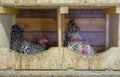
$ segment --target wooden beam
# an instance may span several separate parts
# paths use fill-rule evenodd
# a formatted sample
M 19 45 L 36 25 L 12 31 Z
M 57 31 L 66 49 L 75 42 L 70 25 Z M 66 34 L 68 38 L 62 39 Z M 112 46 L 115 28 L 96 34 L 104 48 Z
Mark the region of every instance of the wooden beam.
M 110 48 L 109 47 L 109 14 L 106 14 L 106 49 Z
M 13 25 L 16 24 L 16 14 L 13 14 L 13 22 L 12 23 Z
M 116 14 L 116 8 L 106 8 L 108 9 L 104 9 L 104 13 L 107 14 Z
M 62 34 L 62 46 L 64 43 L 64 38 L 65 26 L 65 14 L 63 14 L 61 15 L 62 27 L 62 32 L 61 30 Z
M 109 8 L 104 10 L 104 13 L 111 14 L 120 14 L 120 7 L 115 7 L 113 8 Z
M 60 14 L 67 14 L 69 9 L 67 8 L 69 7 L 60 7 Z
M 64 38 L 65 24 L 65 14 L 69 13 L 68 12 L 68 7 L 60 7 L 58 10 L 58 45 L 61 51 L 61 47 L 63 46 Z
M 94 72 L 91 70 L 88 71 L 88 70 L 83 71 L 79 70 L 75 71 L 77 70 L 73 71 L 75 70 L 65 70 L 67 71 L 59 70 L 48 70 L 50 69 L 46 70 L 42 71 L 44 70 L 33 70 L 35 71 L 31 70 L 0 70 L 0 76 L 3 77 L 19 77 L 17 76 L 22 77 L 40 77 L 38 76 L 45 77 L 69 77 L 67 76 L 74 77 L 111 77 L 109 76 L 114 77 L 119 77 L 120 75 L 120 71 L 115 71 L 109 70 L 111 71 L 107 70 L 105 71 L 95 70 Z
M 120 14 L 120 7 L 116 7 L 116 13 L 119 14 Z
M 62 23 L 61 19 L 62 17 L 60 13 L 60 9 L 59 8 L 57 14 L 58 12 L 58 46 L 60 50 L 62 46 L 62 37 L 61 32 L 62 34 L 61 30 L 62 32 Z
M 118 22 L 119 20 L 118 25 L 118 46 L 120 49 L 120 13 L 118 16 Z
M 90 2 L 92 6 L 93 2 L 95 4 L 99 4 L 97 3 L 101 4 L 104 3 L 105 4 L 112 3 L 116 3 L 120 1 L 118 0 L 1 0 L 0 2 L 3 3 L 7 3 L 20 4 L 21 2 L 22 6 L 24 4 L 39 4 L 37 3 L 44 4 L 50 4 L 54 3 L 55 5 L 60 3 L 69 4 L 75 3 L 84 4 L 90 4 Z
M 1 6 L 0 9 L 0 14 L 14 14 L 18 13 L 18 10 L 10 7 L 5 7 Z

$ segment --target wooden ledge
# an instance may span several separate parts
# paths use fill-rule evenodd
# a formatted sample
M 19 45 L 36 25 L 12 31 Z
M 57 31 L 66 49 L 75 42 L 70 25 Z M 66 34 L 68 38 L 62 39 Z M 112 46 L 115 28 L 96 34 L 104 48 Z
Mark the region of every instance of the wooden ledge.
M 9 7 L 5 7 L 1 6 L 0 9 L 0 14 L 14 14 L 18 13 L 18 10 L 14 8 Z

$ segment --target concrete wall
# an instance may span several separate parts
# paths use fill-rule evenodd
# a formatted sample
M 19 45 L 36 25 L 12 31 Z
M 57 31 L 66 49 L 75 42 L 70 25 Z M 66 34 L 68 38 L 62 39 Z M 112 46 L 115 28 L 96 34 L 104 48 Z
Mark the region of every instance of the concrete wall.
M 10 35 L 12 23 L 13 21 L 12 22 L 13 19 L 11 14 L 0 14 L 0 48 L 9 48 L 10 40 Z

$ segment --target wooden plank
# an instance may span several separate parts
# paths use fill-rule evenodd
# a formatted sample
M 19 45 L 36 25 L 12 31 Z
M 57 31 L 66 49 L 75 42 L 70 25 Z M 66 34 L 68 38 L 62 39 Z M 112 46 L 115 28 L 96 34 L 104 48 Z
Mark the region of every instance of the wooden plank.
M 120 7 L 118 5 L 117 7 L 105 9 L 104 12 L 108 14 L 120 14 Z
M 17 13 L 17 18 L 32 18 L 30 17 L 35 18 L 56 18 L 57 17 L 57 13 L 56 9 L 20 9 L 18 15 Z M 79 9 L 69 9 L 69 13 L 64 16 L 67 18 L 69 18 L 73 16 L 76 18 L 103 18 L 106 16 L 103 14 L 103 10 L 99 9 L 91 9 L 93 10 L 89 9 L 83 9 L 77 8 Z
M 57 16 L 57 10 L 55 9 L 35 9 L 29 8 L 31 9 L 20 9 L 19 13 L 17 14 L 17 18 L 32 18 L 30 17 L 35 18 L 56 18 Z
M 120 6 L 118 7 L 116 7 L 116 13 L 119 14 L 120 14 Z
M 110 21 L 109 25 L 110 23 L 109 28 L 109 34 L 110 32 L 109 37 L 109 42 L 111 47 L 118 47 L 118 25 L 119 19 L 118 21 L 119 17 L 117 14 L 110 14 L 109 17 L 109 23 Z
M 1 3 L 18 3 L 16 4 L 23 3 L 21 4 L 25 3 L 23 4 L 27 3 L 31 4 L 30 3 L 34 4 L 39 3 L 49 3 L 47 4 L 52 3 L 117 3 L 119 1 L 117 0 L 59 0 L 61 1 L 57 0 L 46 0 L 48 1 L 40 0 L 28 0 L 30 1 L 26 0 L 1 0 Z
M 63 14 L 67 14 L 69 10 L 68 7 L 60 7 L 60 13 Z
M 1 35 L 0 40 L 0 48 L 8 48 L 9 50 L 10 42 L 10 35 L 12 24 L 13 23 L 12 20 L 13 16 L 10 14 L 0 14 L 0 37 Z
M 0 6 L 0 13 L 2 14 L 6 13 L 10 13 L 14 14 L 18 13 L 18 10 L 13 8 Z
M 57 31 L 57 20 L 53 18 L 17 18 L 16 21 L 21 27 L 25 29 L 25 31 Z
M 104 9 L 104 13 L 109 14 L 116 14 L 116 8 L 114 7 L 115 8 L 110 8 Z
M 3 71 L 5 70 L 0 70 L 0 76 L 3 77 L 15 77 L 19 76 L 26 77 L 40 77 L 38 76 L 45 77 L 69 77 L 67 76 L 72 77 L 111 77 L 109 76 L 114 77 L 119 77 L 120 75 L 120 71 L 106 71 L 108 70 L 104 71 L 100 71 L 96 70 L 93 72 L 93 70 L 83 70 L 85 71 L 77 70 L 78 71 L 72 70 L 68 70 L 64 71 L 60 70 L 43 70 L 45 71 L 41 70 L 33 70 L 35 71 L 31 70 L 21 70 L 23 71 L 19 70 L 15 71 L 17 70 L 9 70 Z
M 61 52 L 62 42 L 62 21 L 61 18 L 62 20 L 62 15 L 60 13 L 60 9 L 58 9 L 58 46 Z
M 110 48 L 109 47 L 109 22 L 110 24 L 109 19 L 109 14 L 107 14 L 106 17 L 106 49 Z
M 62 19 L 61 17 L 62 24 L 61 22 L 62 29 L 62 33 L 61 31 L 62 37 L 62 47 L 64 43 L 64 38 L 65 26 L 66 26 L 65 23 L 65 16 L 66 15 L 62 14 Z
M 119 19 L 118 26 L 118 47 L 120 47 L 120 14 L 118 14 L 118 21 Z
M 16 22 L 27 31 L 57 31 L 57 25 L 56 27 L 57 23 L 57 20 L 53 18 L 18 18 L 17 17 Z M 76 21 L 77 26 L 79 26 L 81 31 L 105 31 L 105 18 L 75 18 L 75 23 Z M 68 22 L 69 22 L 69 18 L 67 18 L 66 17 L 65 22 L 66 27 Z
M 90 31 L 86 32 L 85 30 L 85 32 L 83 31 L 78 33 L 80 34 L 79 35 L 86 41 L 91 45 L 96 46 L 101 46 L 105 47 L 105 36 L 106 38 L 105 33 L 106 32 L 99 32 L 95 31 L 97 32 L 92 31 L 94 32 Z
M 56 39 L 58 39 L 56 31 L 57 31 L 57 25 L 56 27 L 57 23 L 55 19 L 54 21 L 54 18 L 17 18 L 17 22 L 20 26 L 24 28 L 26 32 L 24 34 L 24 39 L 31 42 L 34 39 L 39 39 L 39 36 L 42 34 L 46 36 L 49 42 L 48 42 L 50 46 L 57 46 L 56 43 L 58 40 Z M 79 25 L 81 33 L 86 40 L 92 45 L 103 46 L 105 41 L 105 18 L 75 18 L 75 21 L 77 25 L 78 27 Z M 61 15 L 62 33 L 62 43 L 61 43 L 63 46 L 64 34 L 64 30 L 66 27 L 68 23 L 69 19 L 70 18 L 66 18 L 64 22 L 64 15 Z M 51 36 L 52 35 L 54 36 Z
M 75 22 L 76 24 L 80 29 L 80 31 L 105 31 L 105 18 L 75 18 Z M 69 21 L 69 18 L 67 18 L 66 21 L 66 26 Z

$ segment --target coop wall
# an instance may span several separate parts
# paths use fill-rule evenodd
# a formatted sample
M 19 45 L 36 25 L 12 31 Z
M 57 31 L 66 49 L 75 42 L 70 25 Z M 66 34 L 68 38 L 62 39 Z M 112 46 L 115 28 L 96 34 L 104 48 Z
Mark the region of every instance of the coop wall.
M 10 44 L 10 37 L 11 27 L 13 23 L 12 19 L 13 21 L 13 15 L 9 14 L 6 15 L 2 14 L 0 16 L 0 48 L 9 48 Z
M 1 41 L 0 47 L 1 45 L 0 52 L 0 69 L 29 69 L 27 70 L 32 69 L 44 69 L 48 70 L 53 69 L 72 69 L 97 70 L 107 70 L 105 69 L 112 70 L 120 70 L 120 53 L 119 55 L 120 48 L 118 47 L 112 47 L 104 52 L 97 54 L 93 56 L 86 56 L 79 53 L 75 52 L 63 47 L 58 47 L 48 49 L 50 50 L 45 51 L 42 53 L 37 54 L 33 55 L 25 55 L 14 52 L 10 52 L 9 48 L 10 36 L 11 26 L 13 22 L 11 21 L 15 20 L 13 18 L 13 14 L 8 14 L 13 12 L 11 12 L 11 9 L 8 9 L 6 12 L 6 9 L 3 9 L 2 13 L 0 10 L 1 17 L 0 22 L 1 32 L 0 43 Z M 110 46 L 119 46 L 120 39 L 119 38 L 120 36 L 119 32 L 115 31 L 114 33 L 113 29 L 117 29 L 120 31 L 119 28 L 120 23 L 120 19 L 119 15 L 110 15 L 109 18 L 110 29 L 110 33 L 109 33 L 111 38 L 110 39 Z M 64 15 L 59 12 L 58 13 L 58 21 L 57 26 L 59 26 L 58 29 L 59 30 L 58 33 L 59 35 L 57 36 L 62 36 L 60 35 L 61 29 L 61 19 Z M 6 1 L 4 0 L 0 1 L 2 2 Z M 113 22 L 115 20 L 118 22 Z M 118 38 L 116 38 L 112 37 L 114 36 Z M 3 21 L 7 21 L 7 23 L 5 22 Z M 112 26 L 115 25 L 114 27 Z M 62 39 L 58 40 L 59 41 Z M 9 1 L 11 0 L 7 0 Z M 25 27 L 24 25 L 23 27 Z M 16 2 L 17 4 L 17 1 Z M 116 11 L 115 12 L 116 14 Z
M 2 3 L 28 3 L 26 4 L 30 3 L 37 4 L 38 3 L 42 3 L 40 4 L 45 3 L 49 3 L 47 4 L 56 3 L 118 3 L 120 1 L 118 0 L 1 0 Z
M 118 34 L 119 26 L 119 20 L 118 22 L 119 18 L 119 15 L 118 14 L 114 15 L 116 14 L 110 14 L 109 17 L 109 33 L 110 31 L 109 36 L 109 43 L 110 47 L 118 47 L 118 41 L 119 37 L 118 39 L 119 32 Z

